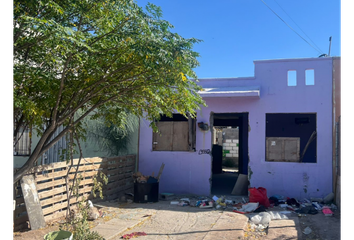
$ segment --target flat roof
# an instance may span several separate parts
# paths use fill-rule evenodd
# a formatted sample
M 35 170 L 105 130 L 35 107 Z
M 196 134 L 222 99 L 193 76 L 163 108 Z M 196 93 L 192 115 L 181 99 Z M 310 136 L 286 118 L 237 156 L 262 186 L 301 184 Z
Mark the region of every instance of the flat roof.
M 198 91 L 198 94 L 203 97 L 256 97 L 260 98 L 260 86 L 241 86 L 239 87 L 222 87 L 208 88 L 204 88 L 200 91 Z

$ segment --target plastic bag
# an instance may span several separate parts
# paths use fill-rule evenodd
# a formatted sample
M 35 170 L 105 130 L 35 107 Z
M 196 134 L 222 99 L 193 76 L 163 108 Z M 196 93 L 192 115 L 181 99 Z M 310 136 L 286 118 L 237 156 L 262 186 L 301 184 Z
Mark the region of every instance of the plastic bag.
M 288 219 L 288 217 L 284 214 L 283 214 L 280 212 L 275 211 L 271 211 L 267 213 L 271 214 L 270 215 L 271 220 L 281 220 Z
M 259 202 L 259 204 L 265 206 L 267 209 L 270 205 L 269 200 L 267 196 L 267 191 L 265 188 L 261 187 L 257 188 L 259 189 L 253 188 L 249 188 L 248 191 L 250 192 L 249 201 L 250 202 Z
M 270 214 L 266 212 L 261 212 L 263 213 L 260 213 L 254 216 L 250 219 L 252 223 L 253 223 L 257 225 L 257 224 L 268 225 L 271 220 L 271 216 Z

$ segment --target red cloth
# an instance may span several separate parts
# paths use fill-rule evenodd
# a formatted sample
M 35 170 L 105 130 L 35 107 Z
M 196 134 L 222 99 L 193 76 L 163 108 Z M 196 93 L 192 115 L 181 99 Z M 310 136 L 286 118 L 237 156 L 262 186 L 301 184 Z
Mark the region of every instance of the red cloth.
M 254 188 L 249 188 L 248 191 L 250 192 L 249 201 L 250 202 L 254 202 L 254 203 L 258 202 L 261 205 L 265 206 L 266 208 L 270 207 L 270 203 L 268 198 L 267 195 L 267 191 L 265 188 L 261 187 L 257 188 L 257 189 L 253 187 Z

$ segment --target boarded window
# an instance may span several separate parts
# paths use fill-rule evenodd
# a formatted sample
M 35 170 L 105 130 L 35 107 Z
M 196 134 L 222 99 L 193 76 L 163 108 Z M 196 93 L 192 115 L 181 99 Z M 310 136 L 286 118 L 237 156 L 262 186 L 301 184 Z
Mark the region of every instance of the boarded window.
M 279 138 L 271 137 L 267 137 L 266 140 L 267 157 L 267 161 L 274 161 L 295 162 L 299 162 L 300 158 L 300 138 L 291 138 L 277 137 Z
M 160 121 L 156 123 L 158 129 L 158 133 L 153 133 L 153 151 L 195 151 L 195 119 L 190 118 L 188 119 L 184 117 L 180 114 L 174 114 L 174 118 L 168 118 L 163 116 Z
M 316 124 L 317 118 L 315 113 L 270 113 L 266 115 L 266 161 L 300 162 L 316 163 L 317 159 L 317 146 L 316 135 L 317 137 L 316 128 L 317 130 Z

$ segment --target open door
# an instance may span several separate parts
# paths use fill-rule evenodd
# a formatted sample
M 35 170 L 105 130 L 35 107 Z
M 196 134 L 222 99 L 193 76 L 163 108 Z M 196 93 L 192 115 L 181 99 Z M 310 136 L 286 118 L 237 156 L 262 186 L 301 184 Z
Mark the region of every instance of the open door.
M 239 174 L 248 174 L 248 113 L 212 113 L 211 116 L 210 122 L 213 129 L 212 150 L 212 181 L 211 192 L 212 194 L 229 195 L 233 190 Z

